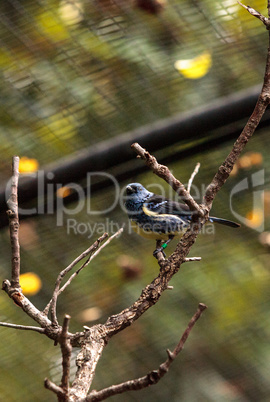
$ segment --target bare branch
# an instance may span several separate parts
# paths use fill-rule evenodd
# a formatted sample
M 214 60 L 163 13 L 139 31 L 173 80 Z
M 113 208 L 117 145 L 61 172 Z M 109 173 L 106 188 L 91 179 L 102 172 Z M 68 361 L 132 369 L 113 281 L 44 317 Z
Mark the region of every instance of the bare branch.
M 0 322 L 0 326 L 16 329 L 23 330 L 29 330 L 37 332 L 44 334 L 45 332 L 44 328 L 41 328 L 33 326 L 27 326 L 15 324 L 8 323 L 4 322 Z
M 11 187 L 11 191 L 10 196 L 7 202 L 9 209 L 7 213 L 9 219 L 10 237 L 11 245 L 12 259 L 11 286 L 14 288 L 20 288 L 19 278 L 20 274 L 20 255 L 19 232 L 19 228 L 18 205 L 18 191 L 19 169 L 19 156 L 13 156 L 12 161 L 12 170 Z
M 185 258 L 183 262 L 184 264 L 184 262 L 188 262 L 201 261 L 201 257 L 187 257 L 189 258 Z
M 66 268 L 60 273 L 56 281 L 54 293 L 52 298 L 45 308 L 43 313 L 47 315 L 51 307 L 51 311 L 55 311 L 52 305 L 53 302 L 54 294 L 56 294 L 55 307 L 58 297 L 81 271 L 84 268 L 98 255 L 101 250 L 109 244 L 112 240 L 123 232 L 123 228 L 120 228 L 119 230 L 107 239 L 105 243 L 100 246 L 99 247 L 100 243 L 109 235 L 106 233 L 104 234 L 92 245 L 79 256 Z M 61 288 L 60 287 L 61 282 L 65 275 L 80 261 L 84 258 L 91 253 L 93 254 L 85 261 L 79 269 L 75 271 Z
M 191 176 L 188 183 L 187 190 L 189 194 L 190 192 L 190 190 L 194 179 L 196 175 L 199 171 L 200 167 L 200 163 L 197 163 Z
M 79 334 L 79 338 L 82 335 L 83 342 L 80 343 L 81 350 L 76 359 L 76 364 L 78 368 L 73 383 L 69 390 L 69 396 L 72 400 L 78 398 L 78 395 L 82 400 L 86 396 L 92 383 L 94 377 L 96 366 L 103 350 L 107 342 L 106 329 L 104 325 L 99 324 L 89 328 L 86 326 L 83 334 Z M 100 251 L 105 247 L 116 237 L 123 231 L 123 227 L 115 233 L 104 243 L 103 243 L 87 261 L 88 263 L 97 256 Z M 73 336 L 71 342 L 75 341 Z
M 104 233 L 100 238 L 95 241 L 92 245 L 79 256 L 67 267 L 63 270 L 62 270 L 58 276 L 55 284 L 55 288 L 51 300 L 44 310 L 46 312 L 50 309 L 51 309 L 51 313 L 52 319 L 53 324 L 57 324 L 56 308 L 57 300 L 59 293 L 60 284 L 67 273 L 71 271 L 76 264 L 88 255 L 92 253 L 98 248 L 100 244 L 108 235 L 107 233 Z
M 62 364 L 63 370 L 61 383 L 61 387 L 65 393 L 67 396 L 68 394 L 69 387 L 70 369 L 70 363 L 72 348 L 70 341 L 68 337 L 68 329 L 70 320 L 70 316 L 69 315 L 65 315 L 61 334 L 59 338 L 59 342 L 61 346 L 62 356 Z
M 227 179 L 237 159 L 254 132 L 266 108 L 269 104 L 270 94 L 270 52 L 268 52 L 267 62 L 263 88 L 253 113 L 243 131 L 234 145 L 232 150 L 208 187 L 205 196 L 204 205 L 198 205 L 181 182 L 174 177 L 166 166 L 158 164 L 156 158 L 152 156 L 138 144 L 133 144 L 133 148 L 152 171 L 167 182 L 179 194 L 189 207 L 191 211 L 196 211 L 195 217 L 191 227 L 186 231 L 177 246 L 175 251 L 168 259 L 164 259 L 161 255 L 158 259 L 160 271 L 157 277 L 143 289 L 141 295 L 133 304 L 116 315 L 109 316 L 105 324 L 99 324 L 74 335 L 68 333 L 68 318 L 63 331 L 57 323 L 56 310 L 57 298 L 61 290 L 63 291 L 67 285 L 60 287 L 64 276 L 83 258 L 94 252 L 99 246 L 91 250 L 83 257 L 79 256 L 72 264 L 60 273 L 57 279 L 51 302 L 45 309 L 46 314 L 51 309 L 53 323 L 29 302 L 18 289 L 14 289 L 15 284 L 19 284 L 18 279 L 18 269 L 12 276 L 12 286 L 8 281 L 4 281 L 3 288 L 15 302 L 45 329 L 45 334 L 57 340 L 63 336 L 61 341 L 67 357 L 65 359 L 63 350 L 63 370 L 62 385 L 69 393 L 68 397 L 72 400 L 101 400 L 113 395 L 132 389 L 139 389 L 158 382 L 168 370 L 172 362 L 181 351 L 188 336 L 196 321 L 206 307 L 201 305 L 189 324 L 180 341 L 173 352 L 168 351 L 168 359 L 160 365 L 157 371 L 153 371 L 145 377 L 114 386 L 98 392 L 94 391 L 87 398 L 86 396 L 93 379 L 97 363 L 105 346 L 111 337 L 129 326 L 158 301 L 162 293 L 169 288 L 169 281 L 178 270 L 183 262 L 192 261 L 192 258 L 187 258 L 189 252 L 197 237 L 214 200 L 215 196 Z M 81 350 L 77 357 L 76 363 L 78 368 L 75 379 L 69 389 L 69 353 L 67 349 L 68 341 L 74 346 L 81 346 Z M 65 398 L 66 394 L 62 388 L 54 384 L 50 380 L 45 380 L 45 386 L 57 394 L 60 398 Z M 76 274 L 89 262 L 85 262 Z M 66 282 L 70 283 L 74 276 Z
M 2 288 L 9 296 L 13 300 L 15 304 L 22 308 L 23 311 L 43 328 L 50 327 L 51 325 L 51 321 L 40 311 L 23 295 L 21 291 L 18 290 L 13 288 L 8 280 L 4 280 L 3 283 Z
M 259 19 L 266 27 L 268 30 L 270 27 L 270 23 L 267 17 L 265 17 L 260 13 L 251 7 L 243 4 L 239 1 L 237 1 L 239 5 L 246 9 L 251 15 Z
M 179 342 L 172 353 L 167 349 L 168 359 L 159 366 L 158 370 L 154 370 L 149 373 L 145 376 L 137 379 L 132 380 L 116 385 L 111 386 L 100 391 L 93 390 L 89 395 L 84 401 L 87 402 L 96 402 L 104 400 L 111 396 L 133 390 L 139 390 L 155 384 L 168 372 L 170 366 L 177 356 L 182 350 L 186 341 L 187 341 L 189 335 L 196 322 L 200 317 L 202 313 L 207 307 L 205 304 L 200 303 L 196 312 L 190 321 Z
M 137 143 L 130 145 L 134 151 L 143 159 L 148 167 L 158 176 L 164 179 L 177 193 L 181 198 L 189 207 L 191 211 L 197 211 L 200 217 L 204 215 L 203 211 L 193 198 L 185 188 L 183 184 L 177 179 L 173 175 L 167 167 L 158 163 L 155 157 L 148 152 Z
M 102 249 L 108 245 L 115 237 L 117 237 L 123 232 L 124 228 L 123 227 L 121 228 L 107 239 L 106 242 L 105 242 L 94 252 L 90 258 L 89 262 L 90 262 L 100 253 Z
M 106 333 L 103 325 L 99 324 L 92 327 L 89 330 L 85 329 L 84 335 L 83 342 L 81 346 L 81 350 L 77 356 L 76 360 L 77 370 L 76 375 L 69 392 L 69 396 L 71 401 L 76 400 L 82 400 L 86 397 L 93 380 L 95 374 L 96 366 L 98 362 L 104 348 L 107 343 L 106 337 Z
M 60 288 L 58 292 L 58 296 L 60 295 L 71 282 L 80 272 L 83 268 L 84 268 L 99 254 L 101 250 L 109 244 L 114 238 L 118 236 L 123 232 L 123 228 L 121 228 L 111 236 L 88 258 L 85 262 L 76 272 L 72 274 L 65 284 Z
M 12 264 L 11 283 L 8 279 L 3 281 L 2 288 L 9 296 L 13 300 L 15 304 L 22 308 L 24 312 L 38 323 L 43 328 L 49 327 L 51 325 L 51 321 L 40 312 L 23 294 L 21 290 L 19 281 L 20 271 L 20 255 L 19 232 L 18 202 L 18 191 L 19 169 L 19 157 L 15 155 L 12 159 L 12 168 L 11 191 L 10 197 L 7 202 L 9 209 L 7 212 L 9 219 L 10 236 L 12 253 Z M 29 327 L 27 328 L 41 333 L 44 329 L 33 327 Z M 17 326 L 17 329 L 27 329 L 22 327 Z
M 214 199 L 217 193 L 225 183 L 241 153 L 254 133 L 264 114 L 266 109 L 270 102 L 270 52 L 268 49 L 263 86 L 254 110 L 237 140 L 234 144 L 231 151 L 225 160 L 220 166 L 213 179 L 207 188 L 204 198 L 204 203 L 207 207 L 208 211 L 210 210 Z M 269 33 L 269 45 L 270 43 L 270 31 Z M 269 13 L 270 11 L 270 5 L 268 5 Z M 270 24 L 269 19 L 267 24 Z
M 45 388 L 53 392 L 58 396 L 65 397 L 65 393 L 62 388 L 58 386 L 51 381 L 47 378 L 45 378 L 44 383 Z

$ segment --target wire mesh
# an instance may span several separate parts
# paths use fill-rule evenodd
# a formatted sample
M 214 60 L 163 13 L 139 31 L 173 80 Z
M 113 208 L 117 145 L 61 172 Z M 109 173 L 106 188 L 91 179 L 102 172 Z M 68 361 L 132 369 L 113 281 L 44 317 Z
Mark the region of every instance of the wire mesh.
M 259 21 L 254 19 L 232 1 L 203 0 L 199 1 L 168 1 L 162 5 L 160 1 L 63 0 L 59 1 L 7 0 L 0 3 L 0 65 L 1 83 L 0 133 L 1 183 L 10 177 L 11 155 L 16 154 L 36 160 L 41 168 L 52 162 L 124 132 L 194 108 L 221 97 L 262 82 L 267 46 L 267 36 Z M 174 401 L 266 401 L 269 394 L 269 291 L 269 249 L 261 244 L 258 232 L 249 227 L 231 235 L 221 228 L 215 235 L 202 235 L 193 252 L 204 257 L 201 263 L 183 267 L 182 271 L 173 281 L 174 291 L 166 293 L 159 304 L 133 326 L 113 339 L 105 350 L 98 367 L 94 385 L 96 389 L 143 375 L 155 368 L 166 358 L 166 348 L 173 348 L 199 301 L 208 304 L 209 310 L 195 328 L 183 354 L 160 384 L 150 389 L 111 398 L 116 401 L 163 401 L 167 399 Z M 153 244 L 126 233 L 96 259 L 88 270 L 82 273 L 59 299 L 58 312 L 61 318 L 66 311 L 72 315 L 71 331 L 81 330 L 82 326 L 101 321 L 131 304 L 139 295 L 141 290 L 157 273 L 152 254 Z M 42 309 L 50 298 L 57 273 L 99 236 L 98 229 L 110 222 L 127 225 L 127 219 L 119 205 L 109 215 L 89 216 L 83 207 L 76 215 L 77 224 L 90 223 L 95 234 L 68 229 L 66 217 L 62 226 L 56 226 L 56 215 L 43 215 L 21 222 L 22 272 L 35 271 L 42 280 L 42 289 L 30 299 Z M 1 399 L 9 401 L 47 401 L 53 398 L 43 387 L 43 379 L 48 376 L 57 382 L 60 375 L 60 355 L 49 341 L 34 333 L 19 333 L 9 329 L 1 329 Z M 267 129 L 247 147 L 247 152 L 260 153 L 261 159 L 253 165 L 242 164 L 216 200 L 214 213 L 230 218 L 229 201 L 231 187 L 260 168 L 265 170 L 265 187 L 269 187 L 269 137 Z M 224 159 L 231 146 L 227 144 L 170 165 L 176 175 L 186 182 L 198 159 L 202 165 L 198 179 L 199 183 L 208 183 L 220 162 Z M 29 325 L 33 324 L 1 293 L 1 320 Z M 1 278 L 9 276 L 9 242 L 7 228 L 1 231 L 0 262 Z M 113 190 L 107 188 L 95 195 L 91 201 L 94 209 L 103 209 L 114 196 Z M 245 216 L 250 212 L 250 194 L 244 193 L 237 201 L 238 212 Z M 153 182 L 153 174 L 147 173 L 130 179 L 146 185 Z M 265 13 L 265 2 L 258 0 L 249 5 Z M 264 213 L 269 224 L 269 203 Z

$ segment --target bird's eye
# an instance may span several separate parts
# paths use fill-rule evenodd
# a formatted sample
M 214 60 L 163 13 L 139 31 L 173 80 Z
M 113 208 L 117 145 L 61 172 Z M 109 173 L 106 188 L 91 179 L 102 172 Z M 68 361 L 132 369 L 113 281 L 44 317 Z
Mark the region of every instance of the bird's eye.
M 136 193 L 136 191 L 133 186 L 128 186 L 126 189 L 126 194 L 129 195 L 133 194 L 135 191 Z
M 126 188 L 126 194 L 129 195 L 134 194 L 138 194 L 138 193 L 143 191 L 143 187 L 141 186 L 139 186 L 135 184 L 136 185 L 128 185 Z

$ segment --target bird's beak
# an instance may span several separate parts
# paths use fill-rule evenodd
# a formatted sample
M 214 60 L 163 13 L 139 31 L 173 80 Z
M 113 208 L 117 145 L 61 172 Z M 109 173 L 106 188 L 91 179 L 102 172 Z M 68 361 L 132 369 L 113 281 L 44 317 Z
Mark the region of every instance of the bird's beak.
M 131 191 L 129 192 L 133 192 L 133 188 L 132 187 L 128 185 L 126 188 L 126 190 Z

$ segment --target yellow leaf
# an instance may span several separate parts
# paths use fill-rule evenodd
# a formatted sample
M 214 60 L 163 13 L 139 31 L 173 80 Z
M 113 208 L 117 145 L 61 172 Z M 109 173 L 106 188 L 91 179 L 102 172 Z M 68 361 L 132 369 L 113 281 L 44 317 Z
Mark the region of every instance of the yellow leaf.
M 251 211 L 246 214 L 246 223 L 249 227 L 254 228 L 258 227 L 263 223 L 264 217 L 263 211 L 259 209 L 254 209 L 256 210 Z
M 41 280 L 38 275 L 32 272 L 28 272 L 21 275 L 20 276 L 20 284 L 22 288 L 24 295 L 27 295 L 32 296 L 38 293 L 42 286 L 42 284 Z
M 39 164 L 37 160 L 35 159 L 31 159 L 27 157 L 23 157 L 20 159 L 19 166 L 19 172 L 22 173 L 32 173 L 37 171 L 39 167 Z
M 261 165 L 263 161 L 263 157 L 261 153 L 257 152 L 251 152 L 249 155 L 251 162 L 252 165 Z
M 245 169 L 251 168 L 254 165 L 261 165 L 263 161 L 263 157 L 261 153 L 257 152 L 246 152 L 238 161 L 238 167 Z
M 66 186 L 62 186 L 64 187 L 59 188 L 56 193 L 58 198 L 64 198 L 70 195 L 72 192 L 70 188 Z
M 185 78 L 192 79 L 198 79 L 206 75 L 210 69 L 212 65 L 212 57 L 210 51 L 206 51 L 194 58 L 190 59 L 177 60 L 174 65 L 174 66 Z
M 243 169 L 247 169 L 251 167 L 252 165 L 251 161 L 248 155 L 243 155 L 238 161 L 238 166 Z

